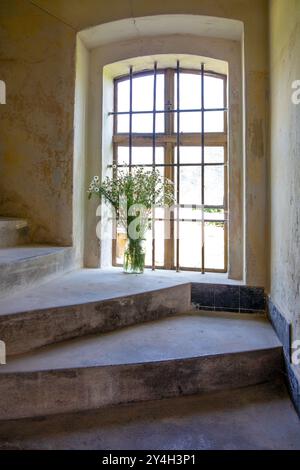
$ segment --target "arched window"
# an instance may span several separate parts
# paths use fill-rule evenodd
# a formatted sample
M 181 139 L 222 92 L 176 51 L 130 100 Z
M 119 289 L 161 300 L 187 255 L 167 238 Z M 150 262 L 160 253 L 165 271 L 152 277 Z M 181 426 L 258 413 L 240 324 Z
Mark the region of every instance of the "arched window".
M 173 269 L 227 272 L 227 77 L 204 69 L 204 65 L 200 65 L 199 70 L 181 69 L 178 61 L 176 68 L 159 69 L 155 63 L 153 70 L 136 73 L 131 68 L 129 74 L 115 79 L 114 92 L 114 130 L 113 134 L 114 164 L 118 168 L 125 166 L 155 167 L 164 175 L 174 181 L 176 201 L 180 208 L 171 220 L 171 224 L 167 234 L 164 210 L 156 210 L 155 219 L 155 243 L 152 243 L 152 236 L 149 230 L 147 242 L 146 264 L 153 267 Z M 121 230 L 117 229 L 117 236 L 113 243 L 113 265 L 121 264 L 124 236 Z

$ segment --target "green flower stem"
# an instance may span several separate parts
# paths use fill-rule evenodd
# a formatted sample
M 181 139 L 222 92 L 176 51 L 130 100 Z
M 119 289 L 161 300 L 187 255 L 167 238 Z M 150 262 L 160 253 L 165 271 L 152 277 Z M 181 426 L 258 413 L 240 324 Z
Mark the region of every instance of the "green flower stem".
M 144 240 L 140 239 L 133 240 L 129 238 L 127 243 L 127 247 L 124 254 L 124 272 L 141 273 L 144 271 L 145 259 Z

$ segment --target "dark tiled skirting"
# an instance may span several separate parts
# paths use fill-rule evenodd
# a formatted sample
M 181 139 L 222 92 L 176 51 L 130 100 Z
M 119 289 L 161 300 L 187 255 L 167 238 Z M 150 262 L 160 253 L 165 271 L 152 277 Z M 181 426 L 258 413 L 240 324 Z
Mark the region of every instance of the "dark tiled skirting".
M 291 324 L 287 322 L 287 321 L 283 315 L 279 310 L 272 302 L 270 298 L 268 300 L 268 315 L 271 322 L 277 335 L 283 346 L 284 356 L 286 368 L 287 380 L 289 388 L 294 404 L 300 418 L 300 384 L 299 380 L 295 374 L 291 362 Z
M 196 283 L 192 283 L 192 303 L 198 310 L 207 310 L 220 311 L 224 310 L 228 311 L 244 313 L 258 313 L 265 312 L 266 306 L 264 289 L 259 287 L 253 287 L 243 286 Z

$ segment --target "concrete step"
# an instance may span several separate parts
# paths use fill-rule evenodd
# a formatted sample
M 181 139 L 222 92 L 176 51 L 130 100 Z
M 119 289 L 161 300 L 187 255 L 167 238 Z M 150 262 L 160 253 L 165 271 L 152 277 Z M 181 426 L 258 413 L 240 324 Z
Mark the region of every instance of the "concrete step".
M 154 276 L 147 272 L 143 275 L 126 275 L 120 270 L 113 271 L 85 269 L 71 272 L 50 281 L 36 288 L 30 289 L 19 294 L 0 299 L 0 339 L 5 341 L 8 355 L 20 354 L 45 345 L 76 337 L 99 332 L 104 333 L 115 329 L 180 313 L 185 312 L 191 309 L 191 285 L 179 279 L 168 279 L 158 273 Z
M 0 423 L 0 450 L 155 450 L 259 450 L 300 450 L 300 431 L 299 420 L 283 383 L 266 383 L 255 386 L 207 394 L 200 396 L 180 397 L 112 407 L 96 411 L 50 416 L 39 419 L 12 420 Z
M 44 245 L 28 245 L 9 248 L 0 248 L 0 297 L 6 296 L 34 285 L 37 285 L 43 281 L 54 277 L 69 269 L 72 264 L 72 258 L 73 250 L 69 247 L 59 247 Z
M 134 326 L 110 333 L 71 340 L 43 348 L 39 350 L 9 359 L 7 365 L 0 367 L 0 419 L 9 419 L 38 416 L 95 409 L 111 405 L 202 393 L 248 386 L 275 380 L 282 375 L 282 348 L 272 328 L 266 319 L 262 316 L 219 313 L 192 313 Z
M 16 218 L 12 217 L 0 217 L 0 248 L 15 247 L 13 246 L 22 245 L 28 242 L 29 233 L 28 224 L 25 219 Z

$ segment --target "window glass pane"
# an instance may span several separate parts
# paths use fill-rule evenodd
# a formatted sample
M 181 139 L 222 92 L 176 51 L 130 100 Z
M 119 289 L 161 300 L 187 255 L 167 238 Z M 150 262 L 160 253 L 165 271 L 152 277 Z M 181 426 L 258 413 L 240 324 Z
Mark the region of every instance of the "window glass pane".
M 202 167 L 197 165 L 201 163 L 202 158 L 200 140 L 202 112 L 180 112 L 180 133 L 198 133 L 198 145 L 180 147 L 180 163 L 192 166 L 180 166 L 180 204 L 186 206 L 179 209 L 179 218 L 184 220 L 179 222 L 180 267 L 201 270 L 202 260 L 202 209 L 196 206 L 201 206 L 201 183 Z M 224 270 L 224 223 L 225 214 L 223 208 L 206 207 L 204 211 L 205 269 Z M 204 153 L 204 178 L 204 201 L 206 206 L 222 206 L 224 202 L 224 174 L 225 150 L 223 146 L 217 144 L 212 147 L 206 145 Z M 154 78 L 152 74 L 133 77 L 133 111 L 147 111 L 147 113 L 132 115 L 132 134 L 153 134 L 153 92 Z M 155 263 L 157 267 L 164 266 L 165 238 L 175 237 L 173 262 L 176 266 L 176 211 L 172 214 L 175 218 L 171 232 L 167 220 L 168 212 L 161 208 L 155 210 L 155 217 L 165 220 L 156 220 Z M 201 108 L 201 74 L 180 72 L 180 109 L 191 110 Z M 225 104 L 224 97 L 224 83 L 223 78 L 204 76 L 205 92 L 204 105 L 206 109 L 223 108 Z M 206 111 L 204 117 L 205 121 L 204 132 L 209 133 L 224 132 L 224 111 Z M 132 150 L 132 165 L 152 165 L 153 152 L 151 146 L 138 147 L 134 146 Z M 117 111 L 129 112 L 129 79 L 117 83 Z M 165 73 L 158 73 L 157 78 L 157 110 L 164 110 Z M 124 230 L 120 227 L 117 232 L 117 262 L 122 265 L 126 236 Z M 117 116 L 117 133 L 129 133 L 129 114 Z M 129 147 L 124 145 L 117 148 L 117 163 L 129 165 Z M 150 229 L 146 236 L 146 265 L 152 266 L 152 233 Z M 157 113 L 156 118 L 156 133 L 165 133 L 165 113 Z M 164 163 L 164 147 L 156 147 L 156 164 L 160 165 Z M 174 108 L 177 109 L 177 77 L 174 73 Z M 174 177 L 174 191 L 176 196 L 177 172 L 176 166 L 171 172 Z M 170 168 L 157 167 L 161 174 L 170 174 Z M 174 112 L 174 131 L 177 132 L 177 116 Z M 177 163 L 177 150 L 174 146 L 174 163 Z M 151 167 L 144 167 L 150 171 Z
M 224 202 L 224 169 L 223 164 L 219 166 L 206 166 L 204 172 L 204 181 L 205 183 L 204 188 L 205 200 L 205 205 L 218 205 L 222 206 Z
M 132 83 L 132 107 L 133 111 L 152 111 L 153 109 L 154 89 L 154 75 L 149 75 L 138 77 L 134 77 Z M 130 82 L 129 79 L 117 82 L 117 111 L 121 112 L 129 112 L 130 106 L 130 90 L 129 86 Z M 132 121 L 132 133 L 153 133 L 153 113 L 139 115 L 133 114 Z M 164 110 L 164 74 L 157 74 L 156 87 L 156 110 Z M 121 115 L 117 117 L 117 133 L 129 133 L 129 114 L 125 115 Z M 161 113 L 156 115 L 156 132 L 164 132 L 164 114 Z
M 205 220 L 224 220 L 224 211 L 223 209 L 209 208 L 205 208 L 204 215 Z
M 209 133 L 210 132 L 224 132 L 224 112 L 217 112 L 214 111 L 210 112 L 205 112 L 204 121 L 204 126 L 205 132 Z
M 224 224 L 210 222 L 205 224 L 205 269 L 215 269 L 224 270 Z
M 204 101 L 204 105 L 206 109 L 223 108 L 224 106 L 224 80 L 216 77 L 206 76 L 204 78 L 204 88 L 205 92 Z
M 163 113 L 158 113 L 160 114 L 156 114 L 156 125 L 155 127 L 156 133 L 161 133 L 165 132 L 165 114 Z M 152 124 L 153 126 L 153 123 Z
M 202 125 L 201 116 L 201 112 L 183 112 L 185 113 L 180 113 L 180 119 L 179 128 L 180 132 L 187 133 L 197 133 L 201 132 Z M 177 113 L 174 113 L 174 132 L 177 132 Z
M 180 73 L 179 82 L 179 87 L 180 91 L 179 98 L 180 104 L 180 109 L 201 109 L 201 75 L 192 73 Z M 177 75 L 175 71 L 174 80 L 174 95 L 175 109 L 177 109 Z
M 152 166 L 152 162 L 153 154 L 152 147 L 148 146 L 149 147 L 132 147 L 132 165 L 146 165 L 151 164 Z M 117 164 L 121 165 L 126 164 L 124 165 L 129 165 L 129 147 L 122 146 L 118 146 L 117 151 Z M 163 164 L 164 160 L 164 147 L 156 147 L 155 158 L 157 164 Z M 164 171 L 161 169 L 162 173 Z
M 179 126 L 180 132 L 187 133 L 200 133 L 202 130 L 202 119 L 201 112 L 181 112 L 180 115 L 180 119 Z M 215 133 L 220 132 L 224 132 L 224 112 L 220 111 L 210 111 L 204 113 L 204 129 L 206 133 L 214 132 Z M 174 119 L 174 132 L 177 132 L 177 116 L 175 112 Z
M 132 133 L 153 133 L 153 112 L 148 114 L 132 114 Z M 156 133 L 164 133 L 164 114 L 159 112 L 156 116 Z M 128 133 L 129 131 L 129 117 L 128 119 Z
M 164 266 L 164 222 L 160 221 L 156 221 L 155 224 L 155 266 Z M 146 237 L 146 251 L 145 262 L 146 266 L 152 266 L 152 230 L 148 230 Z
M 135 111 L 153 111 L 154 85 L 154 77 L 152 73 L 151 75 L 147 75 L 138 77 L 133 77 L 132 84 L 132 109 Z M 130 108 L 130 79 L 117 81 L 117 111 L 124 111 L 129 112 Z M 164 74 L 158 72 L 156 79 L 156 110 L 164 110 Z
M 202 211 L 200 207 L 195 205 L 185 205 L 185 207 L 180 207 L 179 216 L 180 220 L 185 219 L 185 221 L 191 221 L 191 219 L 197 221 L 202 221 Z M 224 221 L 224 210 L 215 208 L 205 208 L 204 213 L 204 219 L 207 221 Z M 176 218 L 176 213 L 175 216 Z
M 204 157 L 205 159 L 205 163 L 224 163 L 224 147 L 205 147 Z
M 201 204 L 201 166 L 188 166 L 186 167 L 180 167 L 180 192 L 180 204 Z M 175 195 L 177 190 L 177 169 L 176 167 L 174 172 L 175 180 Z
M 197 109 L 201 108 L 201 74 L 180 73 L 180 109 Z M 224 81 L 220 78 L 205 76 L 204 81 L 205 90 L 204 103 L 207 109 L 224 108 Z M 192 112 L 188 113 L 181 113 L 180 118 L 180 132 L 201 132 L 201 113 Z M 205 132 L 224 132 L 223 112 L 210 112 L 205 114 Z M 175 109 L 177 109 L 177 76 L 175 72 L 174 81 L 174 97 Z M 177 118 L 175 112 L 174 117 L 174 129 L 177 133 Z
M 180 95 L 179 96 L 179 109 L 201 109 L 201 78 L 200 74 L 184 73 L 180 73 L 179 84 Z M 180 121 L 179 128 L 180 132 L 201 132 L 201 112 L 188 112 L 186 113 L 180 113 Z M 175 72 L 174 79 L 174 108 L 177 109 L 177 75 Z M 174 131 L 177 132 L 177 114 L 174 112 Z
M 185 163 L 201 163 L 202 159 L 201 146 L 180 146 L 180 163 L 184 164 Z M 220 147 L 205 147 L 204 158 L 204 163 L 224 163 L 224 147 L 218 146 Z M 177 147 L 175 147 L 174 162 L 177 163 Z
M 190 268 L 194 268 L 201 269 L 202 252 L 201 222 L 180 222 L 179 227 L 179 263 L 181 267 Z M 176 258 L 176 240 L 177 232 L 175 226 L 175 237 L 174 250 L 175 266 L 177 261 Z
M 121 115 L 117 116 L 117 132 L 120 133 L 129 133 L 129 115 L 127 114 L 123 115 Z
M 133 78 L 132 87 L 132 109 L 135 111 L 142 111 L 153 110 L 154 88 L 154 76 L 153 74 L 147 75 Z M 157 74 L 156 81 L 156 109 L 160 110 L 164 109 L 164 74 Z
M 180 146 L 180 163 L 197 163 L 197 164 L 201 163 L 201 147 L 193 146 Z M 174 156 L 174 162 L 177 163 L 177 146 L 175 147 Z
M 155 209 L 155 213 L 154 217 L 157 219 L 166 219 L 164 218 L 168 217 L 168 211 L 161 207 L 156 207 Z
M 156 83 L 156 109 L 159 110 L 164 110 L 165 96 L 165 75 L 163 74 L 157 74 Z
M 179 216 L 180 220 L 183 219 L 184 219 L 187 221 L 195 220 L 200 221 L 202 220 L 202 211 L 200 208 L 196 208 L 195 205 L 185 205 L 187 206 L 183 208 L 181 207 L 179 212 Z
M 151 164 L 152 166 L 153 160 L 153 152 L 152 147 L 133 147 L 132 152 L 132 164 L 136 164 L 140 165 L 147 164 Z M 155 152 L 155 160 L 156 164 L 163 164 L 164 162 L 164 148 L 162 147 L 156 147 Z
M 135 133 L 152 133 L 153 125 L 153 115 L 151 114 L 145 114 L 137 115 L 133 114 L 132 119 L 132 132 Z
M 117 149 L 117 164 L 122 165 L 128 165 L 129 163 L 129 149 L 128 147 L 118 146 Z
M 149 134 L 153 132 L 153 113 L 149 112 L 149 114 L 132 114 L 132 133 L 138 133 Z M 125 114 L 117 116 L 117 133 L 129 133 L 129 114 Z M 159 112 L 156 116 L 156 133 L 164 133 L 164 114 Z
M 130 104 L 129 100 L 130 94 L 129 84 L 129 80 L 123 80 L 117 82 L 117 111 L 120 112 L 128 112 L 130 108 Z

